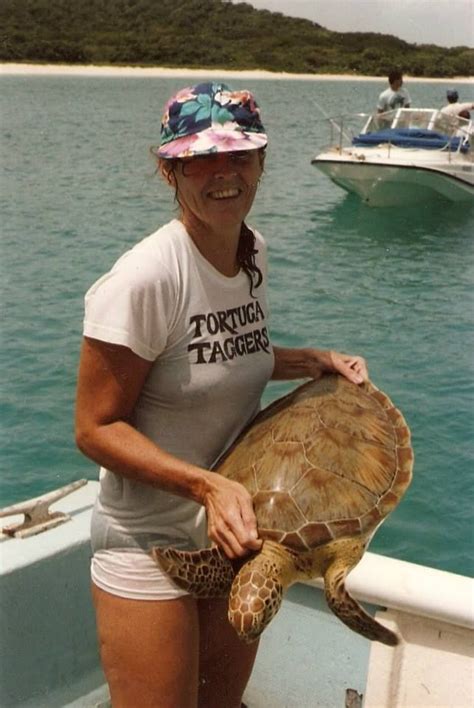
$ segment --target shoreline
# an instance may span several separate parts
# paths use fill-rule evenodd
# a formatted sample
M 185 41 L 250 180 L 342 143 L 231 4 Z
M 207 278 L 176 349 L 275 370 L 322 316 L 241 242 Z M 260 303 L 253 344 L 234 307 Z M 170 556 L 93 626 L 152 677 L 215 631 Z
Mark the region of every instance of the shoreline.
M 265 70 L 196 69 L 184 68 L 150 67 L 99 65 L 38 64 L 20 63 L 0 63 L 0 75 L 58 76 L 63 75 L 89 77 L 125 77 L 176 78 L 189 76 L 202 77 L 212 77 L 251 79 L 259 80 L 264 79 L 285 80 L 320 81 L 371 81 L 386 82 L 386 77 L 380 76 L 364 76 L 348 74 L 298 74 L 286 72 L 273 72 Z M 408 83 L 421 82 L 444 83 L 473 83 L 473 77 L 432 78 L 404 76 L 404 80 Z

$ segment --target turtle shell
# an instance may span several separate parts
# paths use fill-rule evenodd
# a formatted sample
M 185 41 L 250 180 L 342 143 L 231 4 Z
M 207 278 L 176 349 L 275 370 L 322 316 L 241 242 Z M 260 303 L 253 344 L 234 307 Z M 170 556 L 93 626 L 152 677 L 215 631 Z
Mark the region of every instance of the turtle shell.
M 337 375 L 328 375 L 316 381 L 308 382 L 263 410 L 243 432 L 215 467 L 217 472 L 244 485 L 252 495 L 260 536 L 271 539 L 297 551 L 306 551 L 337 538 L 372 533 L 385 517 L 396 507 L 411 481 L 413 460 L 409 429 L 402 415 L 387 396 L 368 381 L 358 386 Z

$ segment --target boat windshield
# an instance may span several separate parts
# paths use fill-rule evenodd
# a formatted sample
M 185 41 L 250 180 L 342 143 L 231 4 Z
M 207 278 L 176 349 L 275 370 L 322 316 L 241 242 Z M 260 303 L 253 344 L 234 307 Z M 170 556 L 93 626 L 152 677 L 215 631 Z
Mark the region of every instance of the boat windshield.
M 330 144 L 340 150 L 346 145 L 366 146 L 393 145 L 412 148 L 445 150 L 451 152 L 469 153 L 474 139 L 473 121 L 445 114 L 437 109 L 409 109 L 401 108 L 383 113 L 372 114 L 356 113 L 327 119 L 330 126 Z
M 367 134 L 386 129 L 397 130 L 405 129 L 414 130 L 425 130 L 436 131 L 444 134 L 448 136 L 455 136 L 468 138 L 472 131 L 472 121 L 456 116 L 447 115 L 436 109 L 399 109 L 385 113 L 370 115 L 361 133 L 362 134 Z

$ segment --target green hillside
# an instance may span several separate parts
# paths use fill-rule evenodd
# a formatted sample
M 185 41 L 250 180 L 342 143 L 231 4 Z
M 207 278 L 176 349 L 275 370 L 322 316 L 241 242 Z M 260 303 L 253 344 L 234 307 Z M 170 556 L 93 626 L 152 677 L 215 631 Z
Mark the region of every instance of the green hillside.
M 247 3 L 234 4 L 223 0 L 0 0 L 0 61 L 127 65 L 235 69 L 261 69 L 299 73 L 348 73 L 385 76 L 391 67 L 399 66 L 407 73 L 415 76 L 446 77 L 474 74 L 474 50 L 465 47 L 443 48 L 432 45 L 410 44 L 390 35 L 371 33 L 339 33 L 330 31 L 308 20 L 292 18 L 264 10 L 257 10 Z

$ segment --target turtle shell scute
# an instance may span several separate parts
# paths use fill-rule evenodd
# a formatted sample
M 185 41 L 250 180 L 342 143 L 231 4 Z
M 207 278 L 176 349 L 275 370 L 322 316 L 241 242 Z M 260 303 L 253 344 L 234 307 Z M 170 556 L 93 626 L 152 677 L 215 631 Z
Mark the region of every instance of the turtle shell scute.
M 340 430 L 329 429 L 318 432 L 306 453 L 307 459 L 316 468 L 323 469 L 332 474 L 334 481 L 340 478 L 350 481 L 354 484 L 354 491 L 360 487 L 377 496 L 381 495 L 390 487 L 395 475 L 397 462 L 394 447 L 390 448 L 366 442 L 356 438 Z
M 277 531 L 282 533 L 291 532 L 305 525 L 307 521 L 291 497 L 287 492 L 266 491 L 259 491 L 253 498 L 254 507 L 259 529 L 265 529 Z
M 304 444 L 298 442 L 277 442 L 267 449 L 266 454 L 260 457 L 254 466 L 257 485 L 259 490 L 277 491 L 288 491 L 298 483 L 311 466 L 306 457 Z
M 227 478 L 240 483 L 247 489 L 252 496 L 257 493 L 259 487 L 257 482 L 254 465 L 242 468 L 238 467 L 229 467 L 228 471 Z
M 354 484 L 351 480 L 327 470 L 320 468 L 312 468 L 291 491 L 291 497 L 301 511 L 308 522 L 322 522 L 327 523 L 344 519 L 351 519 L 358 518 L 376 504 L 377 500 L 376 496 L 362 485 Z

